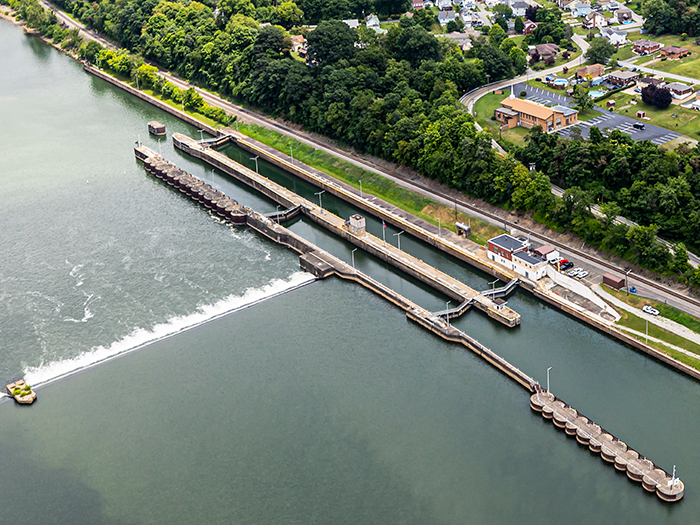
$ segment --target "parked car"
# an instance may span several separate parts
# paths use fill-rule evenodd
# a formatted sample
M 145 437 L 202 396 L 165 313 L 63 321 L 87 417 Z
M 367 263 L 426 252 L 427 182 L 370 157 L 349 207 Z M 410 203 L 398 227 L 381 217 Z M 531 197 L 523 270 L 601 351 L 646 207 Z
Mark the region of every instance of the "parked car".
M 645 313 L 647 313 L 651 315 L 657 316 L 659 315 L 659 311 L 649 305 L 645 305 L 642 309 Z
M 571 262 L 567 262 L 562 264 L 561 263 L 560 269 L 563 271 L 565 271 L 573 267 L 574 265 L 575 264 Z
M 574 269 L 569 271 L 568 274 L 570 277 L 574 277 L 578 275 L 579 273 L 579 272 L 583 271 L 583 269 L 579 267 L 578 268 L 574 268 Z
M 633 124 L 633 127 L 636 129 L 643 130 L 645 129 L 645 125 L 646 124 L 637 122 Z
M 582 279 L 588 276 L 589 274 L 589 272 L 584 270 L 580 272 L 579 272 L 577 276 L 578 279 Z
M 550 262 L 553 266 L 557 266 L 558 263 L 564 259 L 561 257 L 555 257 L 557 258 L 553 258 Z

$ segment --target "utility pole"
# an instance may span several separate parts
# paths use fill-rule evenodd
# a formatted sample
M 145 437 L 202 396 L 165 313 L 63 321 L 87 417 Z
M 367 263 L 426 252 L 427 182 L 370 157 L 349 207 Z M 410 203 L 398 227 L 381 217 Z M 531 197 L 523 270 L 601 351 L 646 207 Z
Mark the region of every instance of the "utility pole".
M 256 173 L 259 173 L 258 168 L 258 160 L 259 156 L 256 156 L 249 159 L 255 161 L 256 171 Z
M 553 367 L 549 367 L 547 370 L 547 392 L 549 395 L 550 391 L 550 371 L 552 368 Z
M 321 191 L 313 194 L 318 195 L 319 199 L 319 206 L 321 209 L 321 213 L 323 214 L 325 213 L 322 206 L 322 194 L 325 193 L 325 190 L 321 190 Z
M 359 249 L 357 248 L 356 248 L 351 251 L 352 265 L 354 271 L 355 269 L 355 264 L 354 253 Z
M 448 328 L 450 326 L 449 315 L 449 306 L 451 302 L 452 301 L 447 301 L 446 304 L 446 319 Z
M 404 231 L 402 231 L 400 232 L 392 235 L 397 236 L 397 246 L 399 250 L 401 250 L 400 241 L 400 235 L 404 233 Z

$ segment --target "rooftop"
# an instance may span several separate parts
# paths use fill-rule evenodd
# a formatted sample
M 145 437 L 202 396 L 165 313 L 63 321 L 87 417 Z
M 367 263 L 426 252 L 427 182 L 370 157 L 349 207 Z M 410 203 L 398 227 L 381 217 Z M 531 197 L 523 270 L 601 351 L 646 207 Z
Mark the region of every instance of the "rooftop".
M 545 106 L 530 101 L 517 98 L 512 98 L 508 97 L 500 103 L 502 106 L 524 114 L 531 115 L 544 120 L 551 118 L 553 115 L 553 110 Z
M 551 108 L 551 109 L 555 110 L 554 111 L 563 113 L 565 116 L 569 116 L 578 113 L 578 111 L 572 108 L 566 106 L 560 105 L 556 105 Z
M 497 245 L 509 251 L 521 249 L 525 247 L 525 243 L 522 241 L 513 237 L 508 234 L 504 234 L 488 240 L 493 244 Z
M 689 49 L 681 47 L 675 46 L 666 46 L 661 48 L 661 51 L 663 51 L 671 53 L 680 53 L 689 52 Z
M 667 83 L 666 88 L 670 90 L 685 91 L 685 90 L 692 89 L 691 86 L 677 82 L 673 82 L 673 83 L 668 84 Z
M 521 251 L 513 254 L 513 256 L 526 262 L 533 265 L 539 264 L 545 262 L 542 258 L 533 255 L 525 251 Z
M 610 77 L 626 80 L 638 77 L 640 73 L 629 71 L 614 71 L 609 74 Z

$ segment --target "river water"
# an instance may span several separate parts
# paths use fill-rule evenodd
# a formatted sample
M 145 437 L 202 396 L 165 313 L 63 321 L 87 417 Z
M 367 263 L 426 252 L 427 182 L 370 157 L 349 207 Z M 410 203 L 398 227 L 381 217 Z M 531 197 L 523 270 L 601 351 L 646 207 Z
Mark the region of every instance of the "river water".
M 454 323 L 543 383 L 550 365 L 552 391 L 669 471 L 676 464 L 687 495 L 679 505 L 664 505 L 529 410 L 527 392 L 460 346 L 448 344 L 407 321 L 403 313 L 358 286 L 331 279 L 318 283 L 299 270 L 297 256 L 246 230 L 227 226 L 147 174 L 133 158 L 133 144 L 138 139 L 190 172 L 261 212 L 273 211 L 276 205 L 146 134 L 146 121 L 157 118 L 172 132 L 196 134 L 196 130 L 84 73 L 79 64 L 0 20 L 0 239 L 0 378 L 6 382 L 24 376 L 38 387 L 39 400 L 30 408 L 0 401 L 0 521 L 44 523 L 240 523 L 244 524 L 373 523 L 696 523 L 699 513 L 700 457 L 695 446 L 700 430 L 700 385 L 518 292 L 508 302 L 522 317 L 522 327 L 511 331 L 474 310 Z M 358 250 L 355 265 L 424 306 L 441 309 L 446 299 Z M 401 246 L 480 290 L 488 287 L 488 278 L 404 235 Z M 300 219 L 290 227 L 349 262 L 352 247 Z M 353 209 L 328 197 L 323 205 L 345 216 Z M 262 163 L 260 171 L 281 180 L 283 174 Z M 244 153 L 229 149 L 226 153 L 250 163 Z M 381 235 L 377 221 L 369 221 L 373 233 Z

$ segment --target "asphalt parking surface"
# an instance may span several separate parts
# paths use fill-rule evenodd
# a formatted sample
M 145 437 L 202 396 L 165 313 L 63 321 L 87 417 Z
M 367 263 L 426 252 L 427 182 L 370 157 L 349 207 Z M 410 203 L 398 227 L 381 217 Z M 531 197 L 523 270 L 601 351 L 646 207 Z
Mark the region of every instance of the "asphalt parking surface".
M 582 121 L 575 125 L 556 132 L 562 137 L 571 138 L 571 129 L 576 128 L 580 129 L 582 138 L 587 138 L 591 127 L 596 127 L 602 130 L 607 127 L 610 132 L 616 129 L 623 133 L 630 135 L 635 141 L 648 140 L 657 145 L 662 145 L 683 135 L 645 122 L 645 129 L 641 130 L 633 128 L 633 124 L 640 122 L 632 118 L 598 108 L 593 108 L 601 114 L 588 121 Z M 522 90 L 527 92 L 526 99 L 542 104 L 549 105 L 557 104 L 571 107 L 574 103 L 573 100 L 559 94 L 522 84 L 517 84 L 513 89 L 517 97 Z

